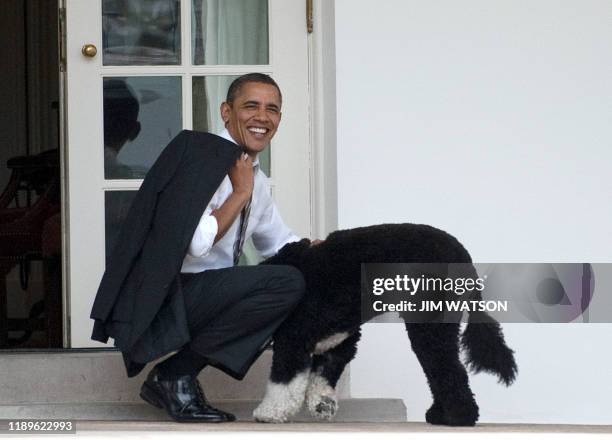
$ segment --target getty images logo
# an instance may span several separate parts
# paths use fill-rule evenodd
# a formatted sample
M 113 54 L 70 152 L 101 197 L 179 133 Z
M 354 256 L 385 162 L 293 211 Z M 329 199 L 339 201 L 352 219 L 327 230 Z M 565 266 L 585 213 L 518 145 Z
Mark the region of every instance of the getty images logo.
M 514 304 L 513 311 L 523 316 L 507 316 L 509 322 L 547 322 L 556 323 L 573 321 L 580 317 L 583 322 L 589 322 L 589 314 L 588 309 L 593 297 L 595 281 L 591 264 L 587 263 L 510 263 L 502 264 L 483 265 L 477 270 L 481 275 L 486 274 L 485 290 L 482 294 L 485 299 L 503 299 L 510 300 Z

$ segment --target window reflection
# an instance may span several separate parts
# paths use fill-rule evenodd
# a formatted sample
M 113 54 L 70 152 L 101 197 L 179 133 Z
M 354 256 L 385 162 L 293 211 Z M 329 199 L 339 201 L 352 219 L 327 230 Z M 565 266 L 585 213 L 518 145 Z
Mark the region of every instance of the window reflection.
M 138 173 L 129 166 L 121 162 L 118 158 L 119 153 L 126 142 L 135 140 L 141 129 L 141 125 L 138 119 L 140 105 L 134 92 L 123 79 L 110 78 L 104 81 L 104 151 L 105 179 L 121 179 L 138 178 Z
M 108 77 L 103 80 L 104 108 L 104 166 L 106 179 L 143 179 L 151 166 L 171 139 L 179 133 L 182 127 L 181 77 Z
M 145 1 L 123 0 L 102 0 L 103 55 L 103 65 L 173 65 L 180 64 L 181 58 L 180 0 L 149 0 Z

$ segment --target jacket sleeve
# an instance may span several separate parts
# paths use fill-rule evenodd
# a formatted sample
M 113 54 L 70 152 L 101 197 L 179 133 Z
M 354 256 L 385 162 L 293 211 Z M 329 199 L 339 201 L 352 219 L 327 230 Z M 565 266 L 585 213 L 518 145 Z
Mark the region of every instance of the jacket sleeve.
M 109 263 L 102 277 L 91 312 L 90 317 L 97 320 L 106 321 L 111 311 L 123 282 L 130 271 L 150 229 L 155 210 L 157 199 L 157 195 L 170 181 L 182 159 L 188 139 L 187 131 L 183 130 L 166 146 L 145 177 L 138 191 L 123 223 L 116 242 L 109 259 Z M 99 329 L 94 328 L 94 335 L 98 341 L 101 336 Z

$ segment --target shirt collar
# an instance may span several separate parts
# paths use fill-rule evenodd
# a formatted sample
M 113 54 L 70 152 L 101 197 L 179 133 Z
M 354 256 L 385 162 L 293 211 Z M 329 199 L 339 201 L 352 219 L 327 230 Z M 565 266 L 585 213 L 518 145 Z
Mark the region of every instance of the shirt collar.
M 230 134 L 226 127 L 224 128 L 220 134 L 219 132 L 219 136 L 234 143 L 234 144 L 238 145 L 238 144 L 233 138 Z M 255 159 L 253 162 L 253 166 L 255 167 L 259 165 L 259 154 L 257 154 Z

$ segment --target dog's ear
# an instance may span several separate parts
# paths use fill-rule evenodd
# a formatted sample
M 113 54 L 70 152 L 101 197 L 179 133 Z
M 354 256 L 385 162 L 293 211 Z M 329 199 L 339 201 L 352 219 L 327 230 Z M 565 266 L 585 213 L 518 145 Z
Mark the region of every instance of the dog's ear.
M 289 243 L 282 247 L 277 254 L 261 262 L 260 264 L 266 264 L 291 265 L 299 267 L 303 256 L 303 252 L 310 247 L 310 241 L 307 237 L 298 241 Z

